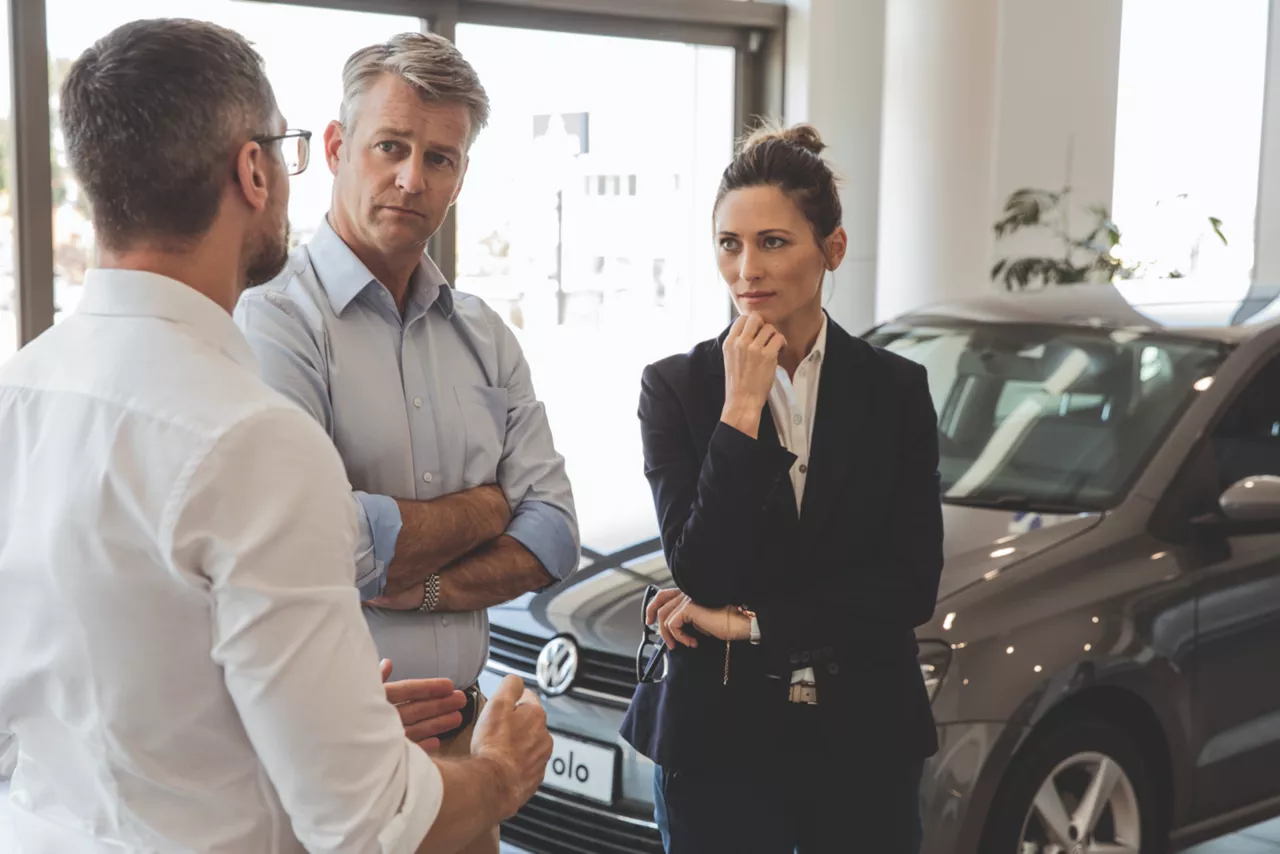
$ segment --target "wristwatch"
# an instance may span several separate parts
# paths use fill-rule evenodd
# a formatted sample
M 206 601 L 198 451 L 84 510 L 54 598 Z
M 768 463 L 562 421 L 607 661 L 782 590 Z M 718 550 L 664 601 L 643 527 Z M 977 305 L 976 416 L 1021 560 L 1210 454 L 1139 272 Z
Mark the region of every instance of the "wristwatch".
M 439 573 L 432 573 L 424 582 L 423 600 L 418 609 L 419 612 L 434 612 L 438 605 L 439 593 Z

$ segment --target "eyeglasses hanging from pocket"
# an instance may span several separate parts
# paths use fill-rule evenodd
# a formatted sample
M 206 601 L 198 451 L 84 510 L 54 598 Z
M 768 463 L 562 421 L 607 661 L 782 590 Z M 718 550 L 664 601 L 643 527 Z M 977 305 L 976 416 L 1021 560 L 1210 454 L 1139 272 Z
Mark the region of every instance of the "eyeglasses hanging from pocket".
M 649 606 L 660 590 L 657 586 L 649 585 L 645 589 L 641 604 L 641 617 L 643 636 L 636 654 L 636 678 L 638 683 L 657 683 L 662 681 L 666 674 L 666 660 L 667 648 L 656 627 L 650 625 L 645 621 Z

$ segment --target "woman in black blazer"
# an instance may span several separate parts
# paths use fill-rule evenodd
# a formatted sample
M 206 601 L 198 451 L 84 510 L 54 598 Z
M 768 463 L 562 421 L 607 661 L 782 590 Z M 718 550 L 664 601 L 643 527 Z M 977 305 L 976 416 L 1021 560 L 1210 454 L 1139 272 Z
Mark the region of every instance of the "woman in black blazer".
M 936 419 L 923 368 L 850 336 L 822 311 L 822 281 L 841 262 L 847 245 L 835 180 L 812 127 L 755 133 L 724 173 L 714 211 L 719 267 L 740 315 L 723 335 L 646 368 L 640 407 L 646 474 L 653 490 L 666 557 L 679 590 L 661 591 L 648 610 L 670 652 L 662 681 L 640 684 L 623 726 L 626 740 L 660 766 L 655 786 L 669 854 L 770 854 L 848 851 L 891 854 L 919 851 L 919 787 L 924 761 L 938 746 L 912 629 L 932 618 L 942 562 Z

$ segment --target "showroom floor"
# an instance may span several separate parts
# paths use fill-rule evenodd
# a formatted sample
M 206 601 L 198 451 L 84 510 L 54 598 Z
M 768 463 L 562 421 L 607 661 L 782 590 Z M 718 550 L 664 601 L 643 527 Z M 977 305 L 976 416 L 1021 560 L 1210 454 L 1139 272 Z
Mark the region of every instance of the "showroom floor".
M 1272 821 L 1257 825 L 1235 834 L 1185 850 L 1182 854 L 1280 854 L 1280 818 Z

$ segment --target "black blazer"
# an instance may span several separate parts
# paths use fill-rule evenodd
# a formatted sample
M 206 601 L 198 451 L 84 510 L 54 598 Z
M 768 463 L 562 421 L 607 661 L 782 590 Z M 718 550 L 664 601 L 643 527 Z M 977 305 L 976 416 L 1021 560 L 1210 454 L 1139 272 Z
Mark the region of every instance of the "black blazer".
M 914 628 L 932 619 L 942 564 L 942 526 L 939 494 L 937 423 L 923 367 L 853 337 L 829 320 L 802 515 L 798 518 L 789 471 L 796 457 L 781 446 L 767 405 L 756 440 L 720 422 L 725 383 L 721 336 L 645 368 L 639 409 L 646 471 L 654 496 L 666 559 L 679 588 L 705 606 L 744 605 L 758 612 L 762 644 L 733 643 L 728 686 L 724 684 L 724 642 L 704 640 L 694 649 L 678 646 L 669 656 L 665 680 L 639 686 L 621 730 L 628 743 L 664 767 L 675 768 L 755 754 L 781 743 L 791 671 L 811 665 L 817 676 L 818 716 L 831 749 L 855 756 L 873 751 L 915 760 L 937 750 L 934 724 L 918 663 Z

